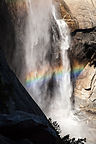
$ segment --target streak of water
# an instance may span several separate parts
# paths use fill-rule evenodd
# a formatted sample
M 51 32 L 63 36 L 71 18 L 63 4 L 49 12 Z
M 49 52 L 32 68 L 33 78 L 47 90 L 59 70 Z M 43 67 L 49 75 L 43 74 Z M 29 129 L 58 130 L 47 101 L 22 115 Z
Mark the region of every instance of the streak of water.
M 70 39 L 68 27 L 64 20 L 57 20 L 57 19 L 55 15 L 55 10 L 54 6 L 52 6 L 51 0 L 46 2 L 48 3 L 46 4 L 45 5 L 44 0 L 34 2 L 33 0 L 28 0 L 28 7 L 29 7 L 27 23 L 26 32 L 25 46 L 26 56 L 27 74 L 30 73 L 30 77 L 29 75 L 28 81 L 30 81 L 30 86 L 28 89 L 31 95 L 35 100 L 44 112 L 48 118 L 49 117 L 50 117 L 58 122 L 60 126 L 62 131 L 61 135 L 63 136 L 69 133 L 71 136 L 80 137 L 81 135 L 81 127 L 78 123 L 77 119 L 73 115 L 71 108 L 70 98 L 72 93 L 72 85 L 70 79 L 70 63 L 68 58 L 68 54 L 67 50 L 69 49 L 70 41 Z M 62 67 L 61 72 L 62 74 L 58 79 L 57 72 L 60 69 L 55 67 L 52 71 L 52 66 L 50 63 L 54 64 L 52 60 L 55 55 L 50 52 L 52 48 L 56 50 L 56 44 L 58 40 L 59 42 L 59 46 L 61 58 Z M 56 24 L 57 29 L 53 27 L 53 34 L 54 44 L 50 38 L 50 30 L 49 32 L 50 26 L 49 18 L 50 16 L 50 10 L 52 11 L 53 17 Z M 57 32 L 58 30 L 60 34 L 60 38 L 57 38 Z M 36 80 L 34 84 L 33 85 L 34 79 Z M 46 8 L 47 5 L 47 10 Z

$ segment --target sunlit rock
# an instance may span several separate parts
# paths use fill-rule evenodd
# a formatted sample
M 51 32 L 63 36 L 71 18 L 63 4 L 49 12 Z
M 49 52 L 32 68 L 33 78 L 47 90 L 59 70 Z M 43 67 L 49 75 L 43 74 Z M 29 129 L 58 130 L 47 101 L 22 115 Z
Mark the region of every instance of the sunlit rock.
M 96 0 L 77 0 L 71 1 L 73 0 L 65 0 L 66 3 L 71 11 L 73 15 L 77 20 L 79 23 L 79 28 L 82 29 L 87 28 L 85 29 L 91 28 L 95 26 L 96 26 Z
M 76 103 L 79 108 L 82 107 L 86 109 L 84 110 L 88 110 L 85 108 L 89 108 L 90 112 L 93 107 L 93 111 L 95 111 L 96 107 L 96 68 L 95 70 L 94 66 L 91 66 L 90 68 L 89 63 L 84 69 L 79 76 L 76 81 L 76 85 L 74 94 L 76 98 Z
M 62 18 L 63 18 L 68 25 L 70 29 L 70 31 L 73 31 L 79 28 L 79 24 L 77 20 L 71 12 L 70 8 L 68 7 L 67 2 L 66 2 L 63 0 L 54 0 L 55 2 L 56 7 L 57 5 L 57 10 L 59 13 L 61 17 Z

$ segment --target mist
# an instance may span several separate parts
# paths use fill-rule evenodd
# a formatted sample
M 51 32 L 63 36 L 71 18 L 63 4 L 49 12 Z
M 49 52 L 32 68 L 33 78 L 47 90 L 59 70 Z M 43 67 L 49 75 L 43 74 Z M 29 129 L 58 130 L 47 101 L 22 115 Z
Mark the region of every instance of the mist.
M 72 94 L 72 84 L 70 78 L 70 64 L 68 56 L 68 52 L 67 52 L 70 46 L 70 33 L 67 25 L 64 20 L 57 19 L 56 16 L 57 15 L 56 10 L 51 0 L 49 1 L 44 2 L 44 0 L 36 1 L 28 0 L 27 4 L 28 10 L 28 16 L 26 22 L 26 34 L 24 42 L 25 57 L 26 65 L 25 86 L 27 90 L 35 101 L 36 101 L 45 114 L 48 118 L 52 118 L 53 121 L 57 121 L 61 128 L 61 136 L 63 136 L 69 133 L 73 137 L 81 137 L 81 126 L 78 122 L 76 118 L 73 114 L 71 108 L 71 103 L 70 99 Z M 73 131 L 75 127 L 76 131 Z

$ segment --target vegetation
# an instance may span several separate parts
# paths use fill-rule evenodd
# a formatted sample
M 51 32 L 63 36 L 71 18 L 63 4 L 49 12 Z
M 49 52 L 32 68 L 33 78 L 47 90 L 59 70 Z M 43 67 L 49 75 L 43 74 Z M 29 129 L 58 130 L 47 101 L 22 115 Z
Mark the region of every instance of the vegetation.
M 86 138 L 82 139 L 75 140 L 77 139 L 74 138 L 70 139 L 69 135 L 67 135 L 63 137 L 62 140 L 62 144 L 84 144 L 86 142 Z
M 61 139 L 61 144 L 85 144 L 86 140 L 86 138 L 82 139 L 84 138 L 81 139 L 77 139 L 77 140 L 74 138 L 71 139 L 69 134 L 67 135 L 62 138 Z M 52 120 L 50 117 L 49 120 L 50 123 L 56 131 L 59 136 L 60 136 L 61 130 L 59 125 L 57 121 L 52 122 Z

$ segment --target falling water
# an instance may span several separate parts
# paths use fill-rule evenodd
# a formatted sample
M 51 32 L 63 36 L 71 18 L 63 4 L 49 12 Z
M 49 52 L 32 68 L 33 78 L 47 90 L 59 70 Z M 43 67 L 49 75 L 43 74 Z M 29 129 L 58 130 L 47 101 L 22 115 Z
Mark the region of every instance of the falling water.
M 62 64 L 63 66 L 62 75 L 61 79 L 57 79 L 57 83 L 59 83 L 59 94 L 56 94 L 57 93 L 57 89 L 56 89 L 55 97 L 50 107 L 50 111 L 48 115 L 49 116 L 54 120 L 56 120 L 60 125 L 62 131 L 61 136 L 65 136 L 64 135 L 69 133 L 72 137 L 81 137 L 81 126 L 78 122 L 78 121 L 77 117 L 74 116 L 71 109 L 71 102 L 72 88 L 72 84 L 70 78 L 70 64 L 68 56 L 68 51 L 70 44 L 70 37 L 69 30 L 67 25 L 63 19 L 57 19 L 55 13 L 56 13 L 54 5 L 52 8 L 52 12 L 55 19 L 58 25 L 61 37 L 60 49 L 62 58 Z M 75 132 L 74 130 L 75 127 Z
M 62 61 L 62 67 L 63 65 L 62 74 L 61 80 L 60 78 L 59 81 L 56 82 L 59 83 L 60 87 L 59 85 L 59 90 L 61 102 L 60 103 L 60 99 L 59 101 L 61 106 L 60 105 L 60 109 L 64 110 L 63 111 L 64 117 L 65 115 L 68 116 L 71 110 L 71 105 L 70 100 L 72 92 L 72 87 L 70 79 L 70 64 L 69 59 L 67 54 L 68 54 L 67 50 L 68 52 L 70 42 L 69 31 L 68 27 L 64 20 L 60 19 L 61 20 L 57 20 L 55 15 L 56 11 L 55 13 L 55 8 L 53 5 L 52 10 L 52 12 L 55 19 L 59 28 L 61 40 L 59 41 L 61 41 L 60 44 L 60 49 Z
M 55 13 L 56 13 L 55 8 L 52 4 L 51 0 L 44 2 L 44 0 L 36 1 L 28 0 L 27 6 L 28 8 L 28 16 L 26 30 L 25 48 L 26 58 L 26 68 L 27 66 L 26 73 L 27 77 L 26 84 L 26 88 L 34 99 L 38 104 L 46 115 L 47 117 L 51 117 L 54 122 L 56 120 L 59 124 L 61 128 L 62 132 L 61 134 L 62 136 L 69 133 L 71 136 L 75 136 L 76 137 L 81 136 L 81 128 L 77 120 L 73 115 L 71 109 L 70 99 L 72 92 L 72 87 L 70 79 L 70 63 L 68 58 L 67 51 L 69 48 L 70 43 L 70 39 L 68 27 L 64 20 L 57 20 Z M 52 55 L 52 46 L 53 45 L 53 51 L 57 47 L 56 43 L 59 43 L 59 49 L 61 57 L 61 60 L 62 66 L 53 66 L 54 62 L 52 58 L 53 55 L 54 58 L 55 54 Z M 53 35 L 54 45 L 50 39 L 50 25 L 51 27 L 50 18 L 51 16 L 50 11 L 52 12 L 53 16 L 53 18 L 58 28 L 56 29 L 58 30 L 60 34 L 60 38 L 57 38 L 57 34 L 55 30 Z M 58 56 L 55 58 L 54 59 L 58 59 Z
M 43 73 L 48 73 L 49 69 L 49 61 L 45 59 L 48 52 L 50 45 L 49 25 L 49 17 L 51 9 L 50 4 L 51 6 L 51 0 L 44 2 L 44 0 L 35 1 L 33 0 L 28 0 L 27 6 L 28 8 L 28 16 L 26 25 L 26 33 L 25 44 L 25 48 L 26 58 L 25 56 L 26 62 L 26 67 L 27 67 L 26 71 L 26 75 L 28 75 L 29 79 L 27 86 L 27 89 L 36 102 L 37 102 L 42 109 L 45 109 L 46 106 L 44 106 L 47 86 L 46 84 L 43 84 L 45 79 L 46 82 L 46 80 L 44 76 L 43 79 L 38 80 L 40 79 L 38 78 L 45 74 Z M 47 10 L 46 8 L 47 6 Z M 42 98 L 41 96 L 42 94 Z

